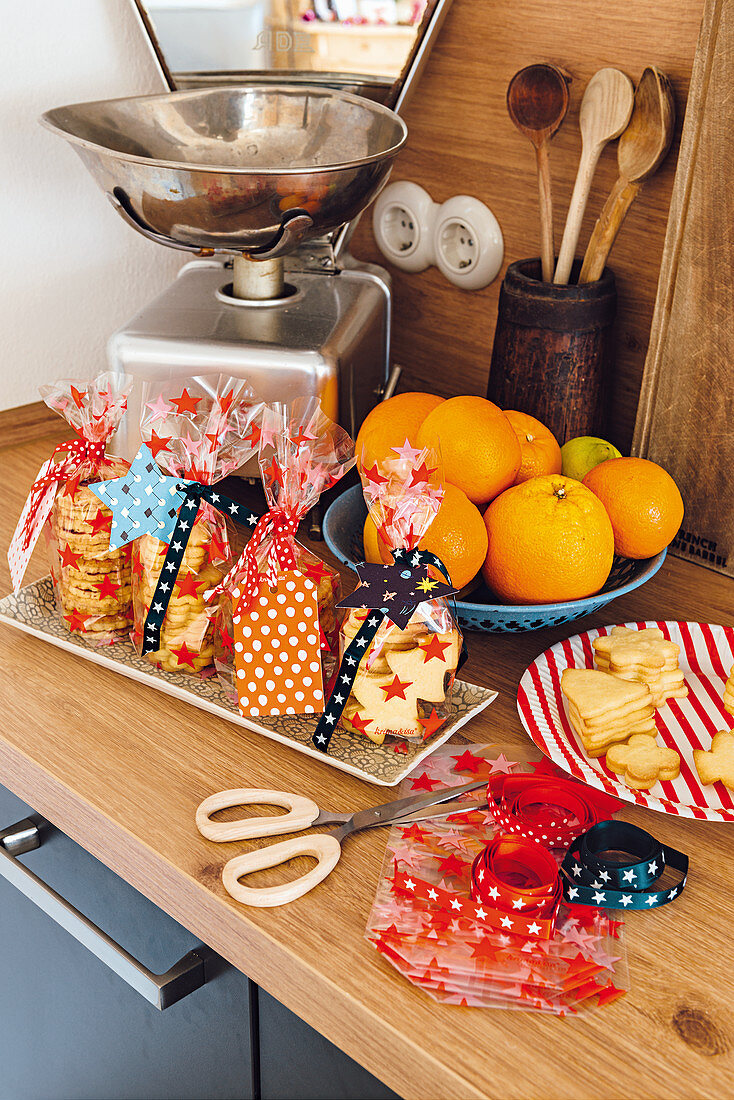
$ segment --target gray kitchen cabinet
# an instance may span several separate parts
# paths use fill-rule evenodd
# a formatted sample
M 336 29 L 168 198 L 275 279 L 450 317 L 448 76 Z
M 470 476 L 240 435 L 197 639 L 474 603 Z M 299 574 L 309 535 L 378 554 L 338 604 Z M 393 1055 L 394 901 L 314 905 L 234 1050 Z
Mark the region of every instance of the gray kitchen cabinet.
M 206 964 L 212 980 L 161 1013 L 5 879 L 0 882 L 0 1100 L 251 1100 L 262 1095 L 268 1099 L 381 1100 L 394 1094 L 311 1028 L 250 982 L 245 975 L 216 957 Z M 153 972 L 161 973 L 198 944 L 191 934 L 60 831 L 44 827 L 42 846 L 18 859 Z M 33 814 L 33 810 L 0 786 L 0 829 Z

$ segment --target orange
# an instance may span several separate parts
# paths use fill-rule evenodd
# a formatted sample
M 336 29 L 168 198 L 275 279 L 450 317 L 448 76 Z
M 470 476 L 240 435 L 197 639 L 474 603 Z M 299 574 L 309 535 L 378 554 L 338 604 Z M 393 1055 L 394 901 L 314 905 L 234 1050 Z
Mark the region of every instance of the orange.
M 444 399 L 432 394 L 417 392 L 411 392 L 394 396 L 374 407 L 363 421 L 355 442 L 355 452 L 359 469 L 364 464 L 369 467 L 387 458 L 391 449 L 402 445 L 407 438 L 411 446 L 415 446 L 416 435 L 421 425 L 430 412 L 443 403 Z
M 484 515 L 489 540 L 487 557 L 482 571 L 486 582 L 500 598 L 512 604 L 544 604 L 579 599 L 596 593 L 604 584 L 611 570 L 614 551 L 614 536 L 610 520 L 603 505 L 582 483 L 559 474 L 539 475 L 507 490 L 491 503 Z
M 417 434 L 417 447 L 432 447 L 441 455 L 445 480 L 462 489 L 472 503 L 484 505 L 513 483 L 521 462 L 520 445 L 514 430 L 504 413 L 490 401 L 477 396 L 462 396 L 446 400 L 428 414 Z
M 447 482 L 444 487 L 444 496 L 438 512 L 419 544 L 419 548 L 427 550 L 437 555 L 445 565 L 455 587 L 462 589 L 479 573 L 486 555 L 488 542 L 487 533 L 480 511 L 469 501 L 464 492 Z M 376 526 L 369 515 L 364 525 L 364 545 L 365 557 L 368 562 L 392 562 L 389 550 L 380 542 Z
M 521 450 L 521 464 L 514 483 L 519 484 L 532 477 L 544 474 L 561 473 L 562 465 L 561 449 L 555 437 L 549 429 L 537 419 L 525 413 L 507 409 L 504 414 L 510 422 L 518 438 Z
M 599 498 L 608 512 L 614 532 L 616 553 L 624 558 L 642 559 L 656 555 L 672 541 L 682 522 L 685 508 L 680 492 L 674 480 L 660 465 L 642 458 L 622 457 L 610 459 L 593 468 L 585 477 L 583 484 Z

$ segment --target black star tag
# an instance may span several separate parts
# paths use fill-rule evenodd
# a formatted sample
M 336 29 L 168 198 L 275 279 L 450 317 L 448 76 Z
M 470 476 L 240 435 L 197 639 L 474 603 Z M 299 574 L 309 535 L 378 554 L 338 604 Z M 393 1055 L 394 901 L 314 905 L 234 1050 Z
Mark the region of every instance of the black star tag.
M 416 551 L 408 558 L 402 556 L 402 552 L 393 552 L 397 560 L 391 565 L 381 565 L 362 563 L 357 566 L 360 585 L 351 595 L 341 600 L 337 606 L 353 608 L 366 607 L 382 610 L 399 627 L 405 627 L 417 607 L 424 601 L 447 597 L 459 591 L 453 585 L 434 579 L 426 566 L 431 563 L 448 579 L 448 572 L 437 557 L 425 551 Z M 389 603 L 389 612 L 384 606 Z

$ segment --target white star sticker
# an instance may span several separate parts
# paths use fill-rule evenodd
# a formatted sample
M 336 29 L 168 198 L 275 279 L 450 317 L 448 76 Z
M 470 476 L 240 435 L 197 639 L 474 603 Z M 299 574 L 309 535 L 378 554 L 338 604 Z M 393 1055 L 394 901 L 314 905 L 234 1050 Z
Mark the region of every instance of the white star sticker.
M 378 625 L 379 621 L 377 618 L 374 617 L 369 620 L 368 624 L 370 627 Z
M 575 877 L 579 877 L 581 875 L 582 869 L 578 864 L 574 864 L 572 868 L 572 872 Z
M 605 893 L 598 891 L 591 895 L 596 904 L 600 904 L 601 902 L 605 901 Z
M 486 913 L 481 906 L 475 911 L 475 915 L 477 919 L 485 920 L 487 914 Z
M 238 506 L 234 503 L 230 505 L 230 511 L 232 515 L 236 514 L 239 510 Z
M 317 736 L 316 740 L 320 743 L 325 743 L 326 741 L 326 737 L 322 734 Z
M 512 903 L 514 909 L 522 909 L 524 905 L 524 901 L 521 899 L 514 899 Z
M 656 875 L 658 868 L 655 860 L 648 865 L 648 873 L 652 875 Z
M 568 900 L 572 900 L 578 896 L 579 892 L 578 888 L 574 887 L 569 887 L 567 893 Z
M 178 551 L 183 549 L 183 544 L 179 542 L 176 542 L 172 544 L 172 548 L 174 551 Z
M 346 656 L 346 662 L 349 666 L 353 666 L 357 664 L 356 659 L 350 656 Z
M 169 571 L 174 571 L 176 570 L 176 566 L 173 562 L 169 562 L 166 566 L 166 570 Z
M 451 902 L 451 908 L 458 911 L 461 911 L 463 905 L 455 897 Z
M 513 921 L 509 917 L 505 916 L 500 921 L 501 925 L 509 929 L 513 926 Z
M 171 586 L 167 583 L 161 583 L 160 582 L 159 587 L 162 592 L 168 591 L 169 587 Z
M 214 503 L 218 502 L 220 498 L 218 494 L 216 493 L 212 493 L 210 499 L 212 503 Z
M 607 871 L 601 871 L 599 874 L 599 878 L 604 882 L 609 882 L 610 876 Z
M 490 897 L 494 900 L 497 900 L 499 896 L 499 892 L 497 888 L 493 886 L 488 892 Z
M 439 897 L 437 893 L 434 889 L 430 889 L 427 894 L 428 898 L 431 900 L 435 900 Z
M 534 922 L 528 926 L 528 934 L 539 934 L 541 931 L 541 926 Z
M 360 639 L 357 639 L 357 643 L 360 647 L 364 647 L 368 644 L 368 640 L 364 638 Z
M 178 525 L 182 530 L 186 530 L 188 529 L 190 525 L 188 522 L 184 521 L 180 521 Z
M 336 722 L 335 716 L 331 715 L 325 715 L 325 720 L 328 724 L 332 725 Z
M 656 895 L 650 894 L 647 898 L 645 904 L 651 906 L 655 904 L 657 900 Z
M 416 884 L 409 877 L 405 882 L 405 888 L 409 890 L 414 890 Z
M 249 525 L 256 525 L 258 521 L 258 517 L 253 514 L 248 515 L 248 521 Z
M 668 899 L 671 900 L 677 895 L 677 888 L 675 888 L 670 891 L 668 895 Z
M 344 697 L 340 694 L 336 695 L 335 695 L 333 699 L 334 703 L 339 704 L 343 702 L 344 701 Z
M 631 882 L 636 881 L 636 873 L 632 870 L 628 870 L 623 872 L 623 880 L 626 882 Z
M 416 552 L 411 559 L 411 564 L 415 566 L 419 565 L 421 561 L 420 555 Z
M 344 674 L 341 678 L 342 682 L 344 682 L 348 684 L 350 680 L 349 676 L 345 675 Z
M 631 905 L 633 900 L 631 895 L 622 894 L 620 901 L 622 905 L 626 906 Z
M 160 612 L 164 610 L 164 606 L 161 604 L 154 604 L 153 607 L 153 611 L 155 611 Z

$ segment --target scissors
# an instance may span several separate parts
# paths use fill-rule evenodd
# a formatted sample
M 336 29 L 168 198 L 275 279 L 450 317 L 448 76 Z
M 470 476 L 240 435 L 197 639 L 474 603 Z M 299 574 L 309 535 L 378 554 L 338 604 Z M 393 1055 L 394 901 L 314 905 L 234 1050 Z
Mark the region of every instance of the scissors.
M 342 841 L 356 832 L 386 825 L 409 823 L 477 808 L 477 804 L 457 801 L 461 795 L 488 785 L 486 778 L 460 785 L 405 798 L 350 814 L 324 812 L 308 797 L 267 789 L 233 789 L 211 795 L 200 804 L 196 812 L 196 826 L 203 837 L 216 842 L 228 842 L 293 833 L 323 825 L 337 826 L 330 832 L 300 837 L 261 848 L 230 859 L 223 868 L 222 879 L 225 889 L 236 900 L 250 906 L 273 907 L 285 904 L 303 896 L 326 878 L 339 861 Z M 274 867 L 302 854 L 316 858 L 317 866 L 298 878 L 278 886 L 255 888 L 244 885 L 240 880 L 255 871 Z M 221 809 L 255 804 L 280 807 L 289 811 L 284 815 L 247 818 L 230 821 L 212 821 L 210 816 Z

